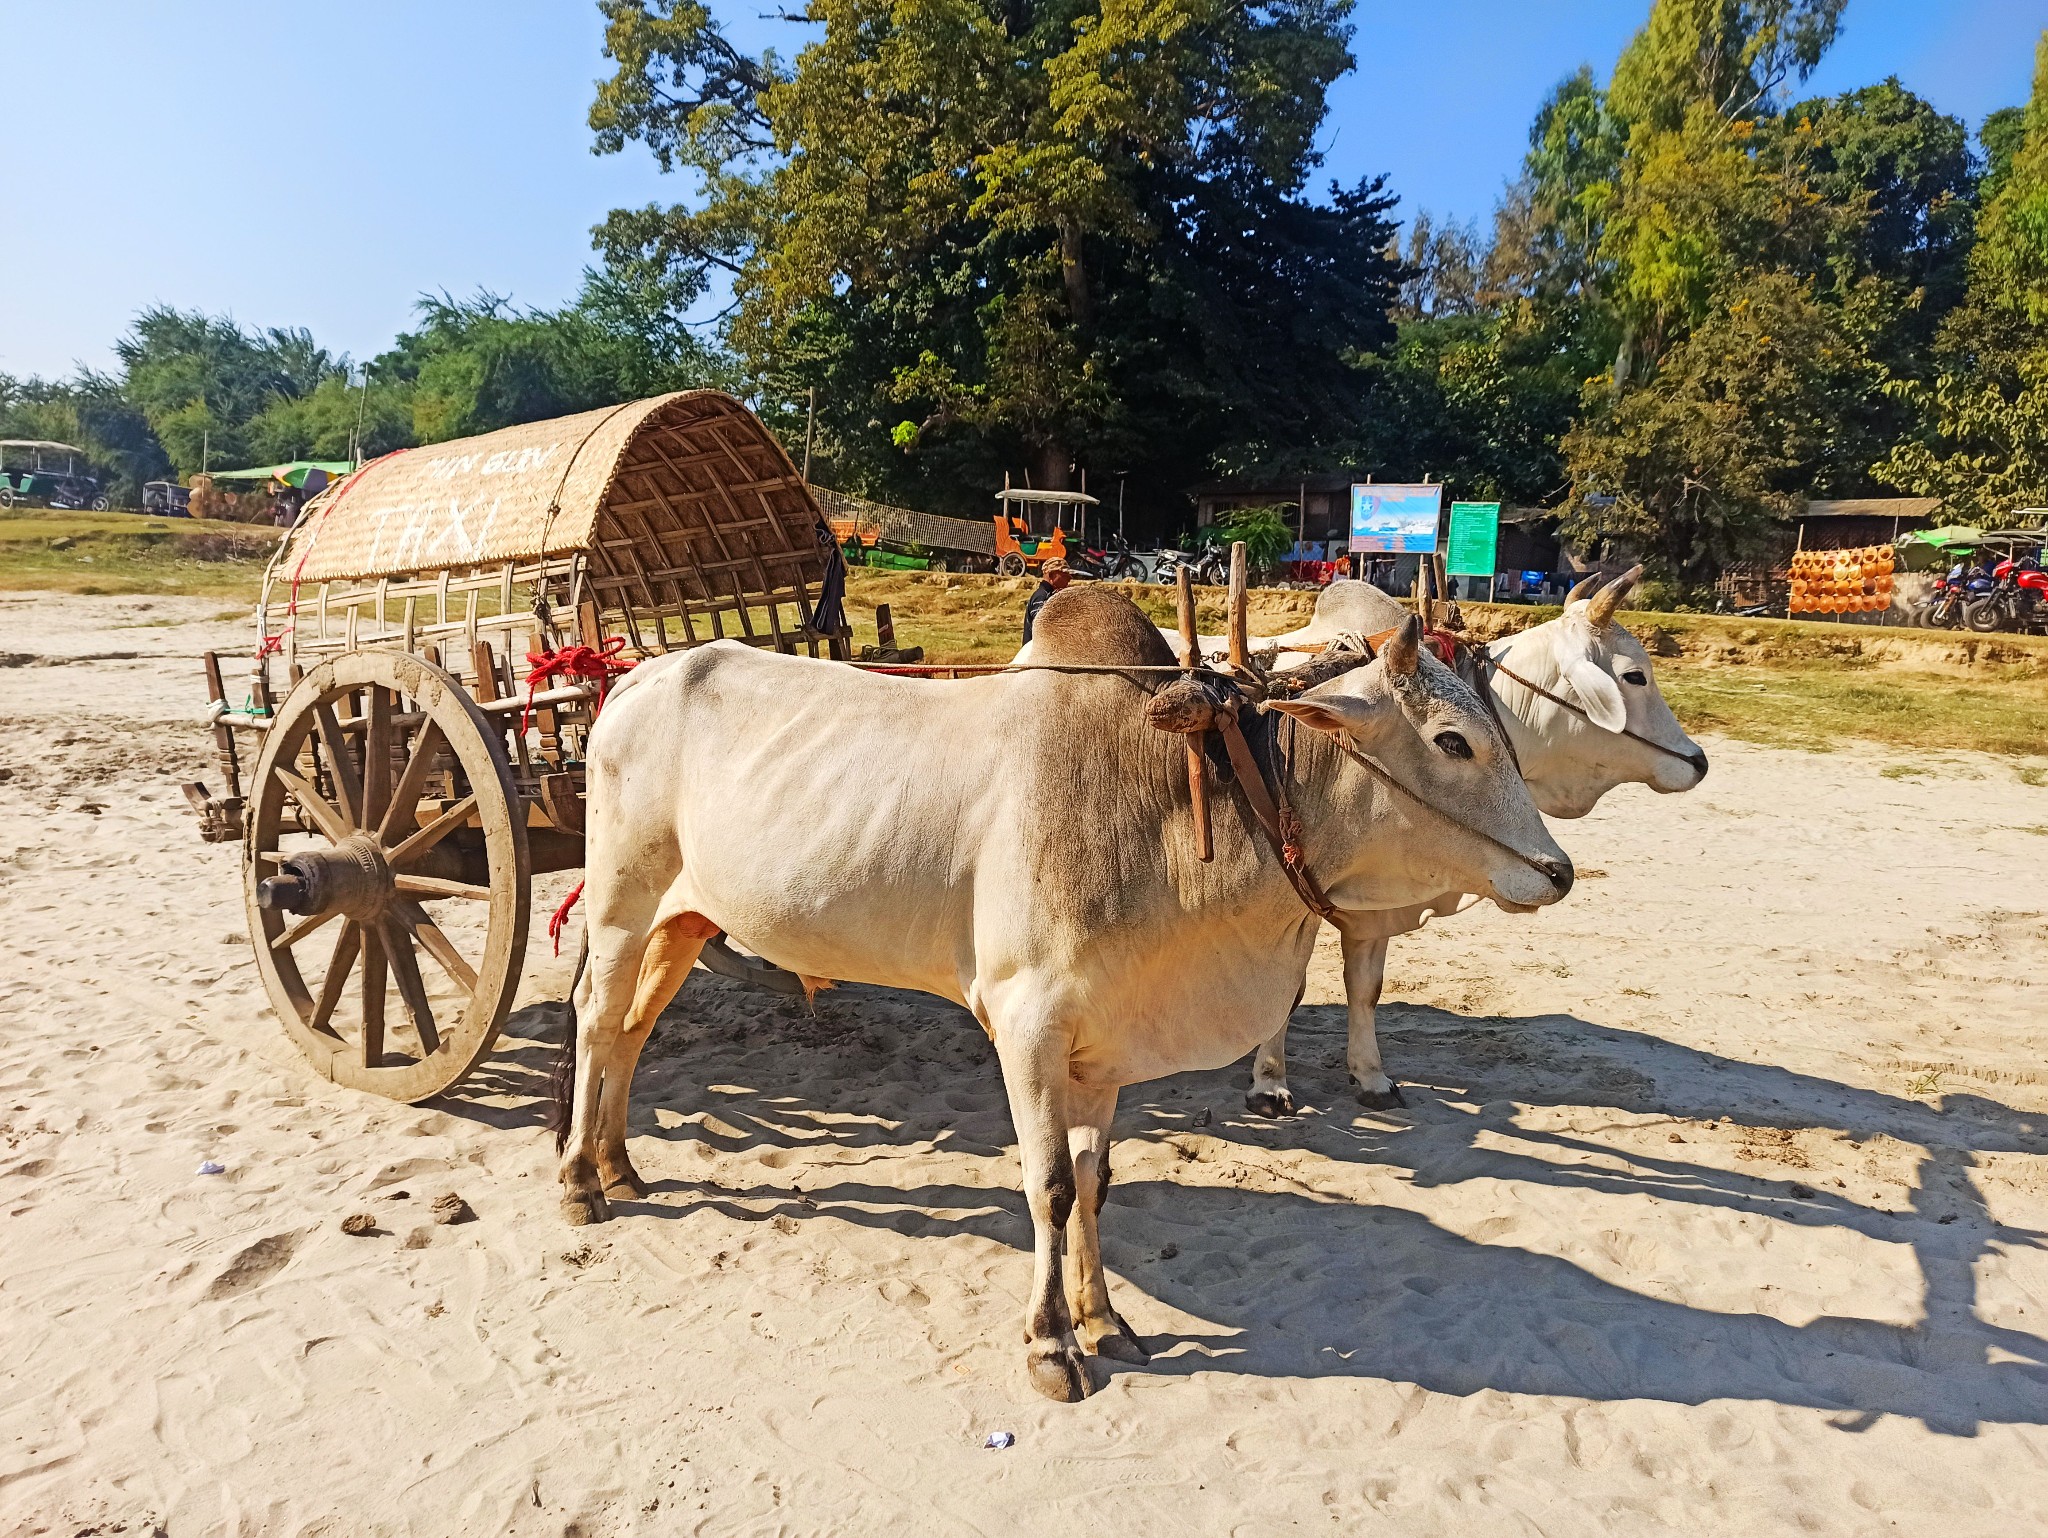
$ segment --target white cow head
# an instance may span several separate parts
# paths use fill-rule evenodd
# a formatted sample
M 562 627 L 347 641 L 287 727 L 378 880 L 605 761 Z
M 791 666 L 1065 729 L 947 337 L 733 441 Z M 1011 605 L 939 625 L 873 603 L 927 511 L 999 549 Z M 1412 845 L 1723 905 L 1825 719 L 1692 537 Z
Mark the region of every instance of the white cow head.
M 1556 901 L 1570 891 L 1572 863 L 1551 837 L 1484 704 L 1453 672 L 1423 651 L 1419 621 L 1410 616 L 1373 661 L 1271 707 L 1370 756 L 1426 806 L 1341 758 L 1304 797 L 1305 838 L 1332 899 L 1339 907 L 1366 909 L 1407 905 L 1445 891 L 1481 893 L 1519 912 Z
M 1663 794 L 1694 789 L 1707 774 L 1707 756 L 1679 725 L 1657 687 L 1651 658 L 1634 636 L 1613 621 L 1616 609 L 1642 572 L 1639 566 L 1605 587 L 1593 576 L 1574 589 L 1560 618 L 1492 644 L 1490 655 L 1523 678 L 1579 708 L 1571 711 L 1495 671 L 1492 684 L 1510 725 L 1525 778 L 1537 805 L 1549 816 L 1575 818 L 1586 815 L 1605 793 L 1624 783 L 1642 783 Z

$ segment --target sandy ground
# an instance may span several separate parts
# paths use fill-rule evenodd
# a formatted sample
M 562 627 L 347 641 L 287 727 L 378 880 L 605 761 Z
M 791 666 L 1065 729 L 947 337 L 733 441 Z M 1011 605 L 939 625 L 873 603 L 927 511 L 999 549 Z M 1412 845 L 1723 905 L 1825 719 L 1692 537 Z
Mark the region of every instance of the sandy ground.
M 1326 947 L 1293 1037 L 1298 1120 L 1248 1118 L 1243 1066 L 1126 1092 L 1104 1234 L 1120 1307 L 1159 1353 L 1076 1408 L 1043 1402 L 1022 1381 L 1019 1320 L 1029 1241 L 994 1057 L 963 1013 L 926 998 L 852 987 L 805 1011 L 699 974 L 661 1025 L 637 1085 L 634 1156 L 656 1189 L 607 1228 L 562 1227 L 534 1090 L 550 1061 L 568 969 L 536 942 L 510 1037 L 457 1100 L 412 1109 L 337 1090 L 308 1073 L 269 1014 L 248 955 L 233 849 L 201 845 L 174 782 L 211 775 L 195 652 L 243 636 L 208 603 L 0 596 L 0 1482 L 0 1533 L 1352 1533 L 2024 1533 L 2048 1526 L 2048 1097 L 2040 1051 L 2048 1023 L 2048 794 L 2003 760 L 1711 746 L 1714 774 L 1689 798 L 1625 791 L 1561 835 L 1586 878 L 1569 902 L 1529 919 L 1479 911 L 1395 944 L 1385 1055 L 1412 1108 L 1367 1115 L 1346 1097 L 1335 949 Z M 427 1202 L 454 1189 L 478 1221 L 436 1227 Z M 369 1238 L 339 1231 L 353 1212 L 378 1218 Z

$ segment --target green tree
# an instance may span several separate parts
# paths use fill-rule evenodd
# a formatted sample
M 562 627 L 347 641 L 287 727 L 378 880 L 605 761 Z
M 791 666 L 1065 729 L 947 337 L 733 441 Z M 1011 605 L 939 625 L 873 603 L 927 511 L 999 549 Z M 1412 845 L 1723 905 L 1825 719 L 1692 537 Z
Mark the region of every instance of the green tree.
M 1368 378 L 1360 358 L 1386 345 L 1398 263 L 1386 251 L 1391 201 L 1373 181 L 1314 200 L 1305 195 L 1328 86 L 1348 66 L 1346 0 L 1286 0 L 1252 9 L 1210 0 L 927 0 L 814 0 L 805 14 L 823 33 L 790 63 L 741 55 L 688 0 L 602 0 L 616 75 L 602 85 L 591 117 L 601 151 L 643 141 L 664 167 L 695 172 L 701 193 L 692 206 L 616 212 L 598 232 L 611 272 L 688 297 L 721 273 L 734 293 L 727 335 L 772 413 L 817 387 L 822 447 L 839 478 L 881 495 L 982 510 L 981 496 L 1020 460 L 1039 484 L 1064 484 L 1077 463 L 1177 490 L 1210 470 L 1306 459 L 1320 440 L 1355 429 Z
M 1788 273 L 1764 273 L 1745 284 L 1742 298 L 1711 312 L 1665 356 L 1654 379 L 1615 398 L 1599 382 L 1589 387 L 1585 414 L 1566 436 L 1564 447 L 1576 482 L 1569 531 L 1582 540 L 1616 537 L 1627 540 L 1667 576 L 1689 590 L 1708 586 L 1723 563 L 1745 553 L 1767 533 L 1772 519 L 1796 512 L 1809 489 L 1814 465 L 1828 463 L 1845 404 L 1876 387 L 1866 352 L 1843 334 L 1840 312 L 1817 302 L 1807 286 Z
M 2018 118 L 1997 114 L 1985 134 L 1992 168 L 1985 185 L 1993 190 L 1978 219 L 1979 241 L 1970 254 L 1968 299 L 1943 325 L 1935 350 L 1940 372 L 1930 386 L 1903 380 L 1893 390 L 1920 412 L 1921 431 L 1897 445 L 1876 470 L 1880 477 L 1906 490 L 1941 496 L 1952 514 L 2000 521 L 2016 510 L 2048 507 L 2048 31 L 2039 41 L 2031 98 Z

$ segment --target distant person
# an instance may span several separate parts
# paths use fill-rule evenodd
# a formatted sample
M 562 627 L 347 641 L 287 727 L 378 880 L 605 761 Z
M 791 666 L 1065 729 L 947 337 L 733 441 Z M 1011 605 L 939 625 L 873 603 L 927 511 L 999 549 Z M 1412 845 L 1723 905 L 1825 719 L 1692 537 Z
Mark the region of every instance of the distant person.
M 1041 581 L 1028 599 L 1023 630 L 1023 640 L 1027 645 L 1031 641 L 1035 622 L 1039 612 L 1054 594 L 1065 589 L 1071 581 L 1071 572 L 1062 559 L 1054 558 L 1047 561 L 1042 568 Z

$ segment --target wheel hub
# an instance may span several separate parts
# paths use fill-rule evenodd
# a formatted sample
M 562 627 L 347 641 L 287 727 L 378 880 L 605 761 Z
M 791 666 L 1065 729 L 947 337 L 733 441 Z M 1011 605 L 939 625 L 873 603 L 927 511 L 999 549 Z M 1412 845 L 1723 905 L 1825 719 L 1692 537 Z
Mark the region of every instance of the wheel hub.
M 335 911 L 358 920 L 376 919 L 390 904 L 395 894 L 391 871 L 374 836 L 361 831 L 328 849 L 295 853 L 281 860 L 278 874 L 257 884 L 258 906 L 310 916 Z

